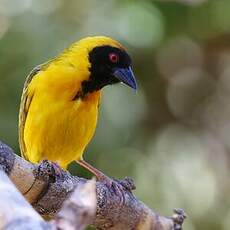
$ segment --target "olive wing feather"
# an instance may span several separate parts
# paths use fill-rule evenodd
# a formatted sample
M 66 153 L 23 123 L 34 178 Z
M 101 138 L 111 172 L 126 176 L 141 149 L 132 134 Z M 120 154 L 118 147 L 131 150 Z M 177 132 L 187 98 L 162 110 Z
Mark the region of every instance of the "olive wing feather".
M 26 152 L 27 152 L 26 147 L 24 140 L 24 130 L 27 116 L 30 105 L 33 98 L 33 94 L 29 94 L 28 89 L 29 84 L 30 84 L 33 79 L 39 72 L 43 70 L 48 66 L 48 62 L 45 63 L 40 65 L 36 67 L 30 72 L 25 81 L 21 98 L 20 108 L 19 115 L 19 144 L 22 157 L 23 157 L 26 159 L 27 159 Z

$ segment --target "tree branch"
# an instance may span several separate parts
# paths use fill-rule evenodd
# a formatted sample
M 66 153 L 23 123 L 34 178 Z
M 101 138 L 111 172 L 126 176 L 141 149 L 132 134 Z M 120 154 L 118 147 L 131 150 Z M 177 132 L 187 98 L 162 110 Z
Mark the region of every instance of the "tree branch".
M 12 183 L 4 172 L 4 171 L 0 170 L 0 202 L 1 206 L 0 213 L 0 229 L 16 229 L 20 230 L 24 229 L 28 229 L 28 227 L 32 227 L 35 229 L 41 230 L 46 229 L 50 229 L 51 226 L 47 223 L 45 223 L 41 217 L 29 204 L 25 199 L 18 191 Z
M 52 166 L 47 160 L 38 166 L 26 161 L 14 154 L 12 150 L 6 145 L 0 142 L 0 166 L 1 166 L 24 196 L 41 215 L 53 218 L 60 210 L 64 201 L 68 198 L 75 188 L 78 189 L 78 187 L 86 183 L 88 180 L 71 175 L 67 172 L 63 171 L 61 175 L 57 177 Z M 176 210 L 175 214 L 170 219 L 159 215 L 153 211 L 135 197 L 130 190 L 133 186 L 132 181 L 126 179 L 120 183 L 122 183 L 126 189 L 124 198 L 124 202 L 121 203 L 119 197 L 102 181 L 96 183 L 97 210 L 96 215 L 92 224 L 99 229 L 108 229 L 115 230 L 124 229 L 128 230 L 135 229 L 153 229 L 162 230 L 181 229 L 186 214 L 181 210 Z M 62 212 L 58 214 L 57 219 L 61 220 Z
M 37 213 L 16 188 L 10 180 L 3 170 L 0 169 L 0 203 L 1 207 L 0 212 L 0 229 L 21 230 L 27 229 L 46 230 L 72 230 L 76 229 L 79 230 L 83 230 L 93 219 L 96 212 L 96 184 L 94 180 L 92 180 L 74 190 L 73 194 L 65 201 L 63 206 L 61 210 L 58 214 L 56 218 L 51 222 L 47 222 Z
M 60 230 L 61 229 L 74 230 L 74 229 L 81 230 L 85 229 L 85 227 L 91 223 L 96 213 L 96 185 L 95 180 L 90 180 L 90 181 L 83 185 L 76 188 L 69 198 L 65 201 L 61 210 L 57 215 L 55 219 L 56 226 L 58 226 Z

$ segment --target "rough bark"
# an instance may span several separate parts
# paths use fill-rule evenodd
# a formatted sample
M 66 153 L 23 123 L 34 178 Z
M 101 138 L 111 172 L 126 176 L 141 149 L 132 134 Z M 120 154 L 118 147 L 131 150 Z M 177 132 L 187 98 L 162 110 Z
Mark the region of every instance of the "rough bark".
M 51 226 L 47 223 L 45 223 L 41 217 L 29 204 L 25 199 L 19 192 L 4 172 L 5 171 L 0 170 L 0 202 L 1 206 L 0 213 L 0 229 L 26 229 L 30 226 L 37 230 L 44 229 L 50 229 Z
M 64 201 L 68 199 L 73 190 L 86 183 L 88 180 L 71 175 L 67 172 L 63 171 L 58 175 L 54 173 L 54 169 L 50 163 L 46 161 L 39 165 L 36 165 L 26 161 L 20 157 L 14 154 L 12 150 L 6 145 L 0 142 L 0 165 L 8 175 L 16 186 L 37 211 L 40 214 L 49 218 L 53 218 L 60 210 Z M 134 186 L 131 180 L 126 178 L 125 180 L 117 182 L 123 185 L 125 191 L 123 203 L 121 202 L 119 197 L 107 184 L 102 181 L 96 182 L 96 195 L 97 203 L 96 214 L 92 223 L 97 229 L 112 229 L 116 230 L 123 229 L 129 230 L 134 229 L 153 229 L 162 230 L 181 229 L 186 214 L 181 210 L 177 209 L 171 218 L 161 216 L 149 208 L 132 194 L 131 190 Z M 62 212 L 57 215 L 57 219 L 61 220 Z
M 83 230 L 93 220 L 96 210 L 96 192 L 95 181 L 88 182 L 84 185 L 78 187 L 73 193 L 64 203 L 63 207 L 54 220 L 49 222 L 44 220 L 33 208 L 21 194 L 10 180 L 3 170 L 0 170 L 0 207 L 1 205 L 0 214 L 0 229 L 11 230 L 23 230 L 27 229 L 46 230 L 75 230 L 73 229 Z
M 85 227 L 91 223 L 96 213 L 96 185 L 95 180 L 92 180 L 81 186 L 78 186 L 67 200 L 66 199 L 60 211 L 56 216 L 54 222 L 55 226 L 59 229 L 68 230 L 81 230 L 85 229 Z

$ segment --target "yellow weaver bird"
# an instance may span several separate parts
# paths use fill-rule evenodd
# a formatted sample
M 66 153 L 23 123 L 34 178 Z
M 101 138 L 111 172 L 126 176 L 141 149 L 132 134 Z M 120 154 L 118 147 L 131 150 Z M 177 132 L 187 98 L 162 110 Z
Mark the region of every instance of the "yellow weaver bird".
M 97 123 L 98 112 L 101 96 L 101 90 L 104 86 L 122 82 L 136 90 L 137 86 L 135 78 L 131 68 L 131 60 L 124 47 L 116 41 L 108 37 L 98 36 L 85 38 L 73 44 L 57 57 L 33 69 L 27 78 L 24 87 L 21 100 L 19 119 L 19 140 L 22 157 L 34 163 L 38 163 L 43 160 L 48 160 L 53 162 L 66 169 L 69 163 L 75 161 L 96 175 L 98 179 L 103 178 L 104 174 L 83 160 L 83 154 L 86 147 L 94 134 Z

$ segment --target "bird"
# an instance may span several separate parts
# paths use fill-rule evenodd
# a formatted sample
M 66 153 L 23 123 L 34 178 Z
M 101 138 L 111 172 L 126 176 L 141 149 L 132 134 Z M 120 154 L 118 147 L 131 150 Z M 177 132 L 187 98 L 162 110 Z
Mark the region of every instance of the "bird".
M 27 77 L 24 86 L 21 98 L 19 117 L 19 143 L 21 154 L 25 159 L 33 163 L 39 163 L 43 160 L 47 160 L 53 162 L 66 171 L 69 164 L 74 161 L 91 172 L 99 179 L 105 179 L 106 175 L 85 161 L 83 157 L 84 151 L 94 135 L 97 123 L 102 91 L 105 86 L 122 83 L 137 91 L 137 83 L 133 72 L 131 59 L 125 47 L 115 40 L 106 36 L 93 36 L 91 37 L 86 37 L 74 43 L 54 58 L 34 68 Z

